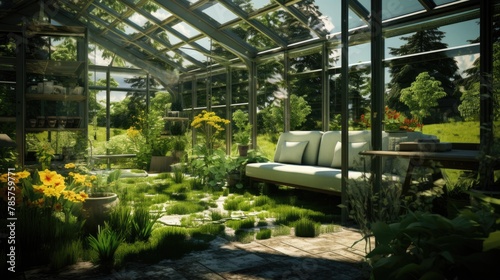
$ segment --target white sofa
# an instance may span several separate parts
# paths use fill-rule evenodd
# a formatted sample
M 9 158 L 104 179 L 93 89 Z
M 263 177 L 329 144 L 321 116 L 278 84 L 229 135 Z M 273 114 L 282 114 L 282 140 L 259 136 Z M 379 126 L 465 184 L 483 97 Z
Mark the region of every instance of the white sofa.
M 322 192 L 337 194 L 341 194 L 341 131 L 289 131 L 281 134 L 277 143 L 273 162 L 255 163 L 247 164 L 245 174 L 252 181 L 261 181 L 290 186 Z M 365 171 L 369 173 L 370 167 L 369 157 L 360 156 L 358 152 L 371 149 L 371 131 L 349 131 L 349 179 L 360 179 Z M 398 164 L 399 169 L 388 166 L 382 169 L 390 169 L 393 180 L 402 180 L 405 174 L 397 174 L 406 171 L 405 161 Z M 433 137 L 416 132 L 407 134 L 405 141 L 411 141 L 421 138 Z M 389 144 L 389 134 L 384 132 L 382 136 L 382 149 L 387 151 Z

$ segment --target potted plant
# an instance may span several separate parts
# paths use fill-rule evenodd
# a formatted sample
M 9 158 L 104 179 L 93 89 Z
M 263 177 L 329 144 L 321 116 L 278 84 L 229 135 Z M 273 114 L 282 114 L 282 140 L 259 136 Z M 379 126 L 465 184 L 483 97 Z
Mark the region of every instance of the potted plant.
M 184 154 L 187 144 L 187 140 L 184 136 L 178 135 L 180 136 L 174 136 L 172 139 L 172 154 L 175 160 L 180 161 L 182 158 Z
M 244 186 L 244 182 L 246 181 L 245 172 L 246 165 L 249 163 L 263 162 L 267 162 L 270 160 L 265 157 L 261 155 L 257 152 L 253 150 L 249 150 L 246 156 L 242 156 L 235 158 L 230 158 L 227 163 L 228 177 L 227 181 L 229 187 L 236 187 L 240 189 Z
M 232 118 L 237 130 L 234 134 L 233 138 L 238 146 L 239 156 L 245 156 L 247 155 L 250 143 L 250 134 L 252 127 L 248 120 L 248 113 L 243 112 L 242 110 L 238 109 L 233 113 Z
M 91 187 L 88 188 L 88 198 L 84 201 L 82 211 L 83 218 L 86 220 L 85 227 L 86 231 L 91 232 L 95 232 L 99 225 L 104 225 L 104 223 L 109 217 L 111 210 L 118 205 L 119 199 L 117 195 L 113 190 L 113 188 L 121 175 L 121 170 L 119 169 L 113 171 L 106 176 L 102 175 L 90 175 Z M 78 178 L 74 179 L 78 181 Z

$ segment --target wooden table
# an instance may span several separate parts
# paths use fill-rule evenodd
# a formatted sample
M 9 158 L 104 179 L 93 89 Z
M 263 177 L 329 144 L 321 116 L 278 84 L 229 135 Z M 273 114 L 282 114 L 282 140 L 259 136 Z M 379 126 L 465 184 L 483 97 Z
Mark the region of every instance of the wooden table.
M 449 151 L 443 152 L 410 151 L 393 151 L 371 150 L 360 152 L 360 155 L 368 156 L 397 157 L 407 158 L 410 160 L 403 185 L 402 193 L 406 193 L 410 187 L 412 175 L 414 167 L 420 166 L 431 167 L 433 166 L 441 168 L 468 170 L 478 170 L 480 161 L 479 156 L 479 150 L 464 150 L 454 149 Z

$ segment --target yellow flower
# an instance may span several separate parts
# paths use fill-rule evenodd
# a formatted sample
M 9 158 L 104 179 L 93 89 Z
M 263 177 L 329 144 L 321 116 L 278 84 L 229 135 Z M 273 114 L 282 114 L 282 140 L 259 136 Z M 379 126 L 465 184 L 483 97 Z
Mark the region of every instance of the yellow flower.
M 77 166 L 73 163 L 68 163 L 64 165 L 64 168 L 68 169 L 72 169 L 76 167 Z
M 43 184 L 48 186 L 57 184 L 64 184 L 64 177 L 56 172 L 57 171 L 51 171 L 47 169 L 43 170 L 45 171 L 39 171 L 40 180 L 41 180 Z
M 17 176 L 19 179 L 23 179 L 29 177 L 31 175 L 30 172 L 29 172 L 25 170 L 24 171 L 18 172 L 17 171 Z
M 4 183 L 8 182 L 8 175 L 6 172 L 4 175 L 3 173 L 0 177 L 0 182 Z
M 80 184 L 84 184 L 86 181 L 87 176 L 86 175 L 78 174 L 80 173 L 75 173 L 74 175 L 74 179 L 75 183 Z

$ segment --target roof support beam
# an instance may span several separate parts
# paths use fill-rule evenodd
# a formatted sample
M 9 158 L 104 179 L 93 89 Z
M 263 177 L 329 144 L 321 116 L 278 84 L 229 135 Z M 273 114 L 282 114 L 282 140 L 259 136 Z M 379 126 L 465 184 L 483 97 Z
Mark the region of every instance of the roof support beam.
M 181 18 L 187 23 L 195 27 L 207 36 L 211 37 L 230 51 L 247 63 L 248 63 L 250 59 L 255 57 L 257 52 L 255 49 L 241 39 L 226 32 L 220 30 L 214 26 L 214 22 L 209 19 L 208 17 L 194 11 L 189 8 L 189 3 L 183 0 L 177 1 L 157 0 L 157 3 L 175 15 Z

